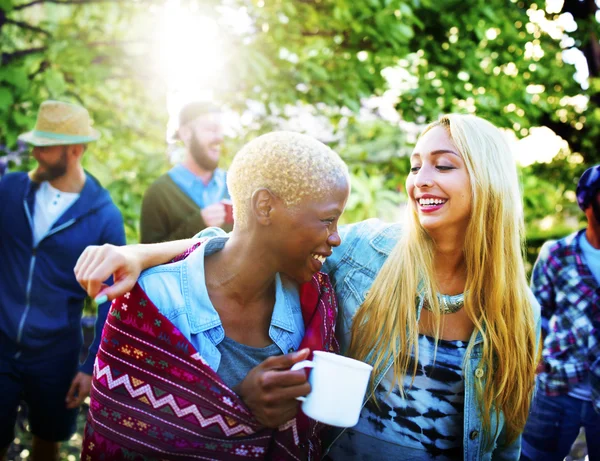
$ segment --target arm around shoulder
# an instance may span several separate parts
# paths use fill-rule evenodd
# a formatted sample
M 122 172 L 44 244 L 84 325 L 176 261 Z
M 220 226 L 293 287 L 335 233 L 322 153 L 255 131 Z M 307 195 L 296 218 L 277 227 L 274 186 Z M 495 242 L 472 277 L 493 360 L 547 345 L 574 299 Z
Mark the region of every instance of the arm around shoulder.
M 123 218 L 120 212 L 113 203 L 105 212 L 104 221 L 104 228 L 98 243 L 108 244 L 118 246 L 125 245 L 126 241 Z M 85 361 L 79 369 L 83 372 L 91 376 L 93 369 L 93 365 L 98 349 L 103 327 L 110 307 L 110 302 L 106 301 L 98 306 L 97 315 L 95 325 L 95 334 L 94 339 L 88 350 L 88 355 Z M 112 285 L 112 278 L 108 283 Z

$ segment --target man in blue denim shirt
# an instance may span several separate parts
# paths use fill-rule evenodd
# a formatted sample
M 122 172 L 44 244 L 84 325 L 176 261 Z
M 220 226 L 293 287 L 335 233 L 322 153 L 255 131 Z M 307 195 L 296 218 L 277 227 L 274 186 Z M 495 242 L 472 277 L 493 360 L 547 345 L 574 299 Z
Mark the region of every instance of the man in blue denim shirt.
M 542 361 L 537 381 L 538 391 L 532 406 L 532 411 L 523 435 L 523 460 L 563 460 L 579 432 L 580 427 L 584 426 L 590 459 L 600 456 L 600 417 L 597 412 L 600 407 L 599 388 L 593 385 L 600 375 L 600 337 L 599 333 L 600 315 L 600 164 L 585 171 L 579 181 L 577 189 L 577 199 L 588 220 L 588 227 L 557 241 L 547 242 L 542 248 L 537 262 L 534 268 L 531 286 L 542 307 L 544 344 Z
M 140 223 L 141 243 L 153 243 L 191 237 L 200 230 L 212 226 L 222 227 L 228 231 L 232 230 L 231 207 L 222 202 L 228 202 L 230 197 L 227 187 L 225 170 L 217 168 L 220 157 L 222 140 L 222 126 L 219 109 L 211 104 L 194 102 L 184 106 L 180 113 L 177 136 L 185 145 L 185 154 L 182 162 L 160 177 L 149 187 L 144 196 L 141 213 Z

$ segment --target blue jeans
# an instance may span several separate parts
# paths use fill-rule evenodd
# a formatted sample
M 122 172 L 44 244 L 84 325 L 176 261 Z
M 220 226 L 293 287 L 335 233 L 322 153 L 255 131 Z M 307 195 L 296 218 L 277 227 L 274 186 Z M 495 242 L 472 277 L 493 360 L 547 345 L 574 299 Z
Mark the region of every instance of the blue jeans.
M 522 461 L 561 461 L 568 455 L 582 425 L 585 429 L 586 441 L 590 461 L 600 460 L 600 415 L 596 413 L 591 402 L 564 395 L 550 397 L 537 392 L 534 398 L 531 411 L 522 438 Z

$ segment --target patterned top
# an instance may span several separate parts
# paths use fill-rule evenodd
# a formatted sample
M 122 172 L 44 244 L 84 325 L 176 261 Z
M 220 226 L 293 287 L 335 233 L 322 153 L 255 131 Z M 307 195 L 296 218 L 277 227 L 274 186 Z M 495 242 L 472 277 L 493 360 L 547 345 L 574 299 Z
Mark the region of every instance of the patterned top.
M 539 389 L 547 395 L 556 395 L 568 393 L 574 385 L 585 383 L 589 375 L 594 387 L 594 378 L 600 380 L 600 287 L 583 259 L 579 241 L 585 231 L 581 230 L 555 242 L 547 242 L 542 248 L 532 274 L 532 291 L 541 305 L 542 329 L 544 337 L 543 356 L 545 370 L 537 376 Z M 593 400 L 596 407 L 600 409 L 600 395 L 594 395 Z M 597 386 L 593 393 L 599 390 Z
M 435 339 L 420 334 L 417 372 L 411 387 L 411 375 L 404 378 L 405 399 L 401 396 L 397 385 L 390 393 L 393 370 L 389 371 L 376 390 L 377 406 L 371 399 L 367 404 L 358 424 L 344 433 L 329 452 L 333 460 L 393 459 L 398 460 L 443 460 L 462 459 L 463 451 L 464 380 L 462 368 L 468 342 L 439 340 L 436 352 Z

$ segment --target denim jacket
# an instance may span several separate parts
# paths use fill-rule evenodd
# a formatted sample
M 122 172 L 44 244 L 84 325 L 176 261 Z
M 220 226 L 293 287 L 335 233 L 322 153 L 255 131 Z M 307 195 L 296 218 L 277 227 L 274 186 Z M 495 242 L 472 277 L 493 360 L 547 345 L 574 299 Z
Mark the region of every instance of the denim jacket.
M 342 243 L 326 261 L 323 271 L 328 273 L 334 286 L 340 311 L 338 317 L 338 336 L 343 354 L 349 346 L 351 324 L 355 313 L 364 300 L 376 276 L 397 242 L 402 228 L 397 224 L 390 225 L 373 219 L 339 229 Z M 493 449 L 485 450 L 483 425 L 478 413 L 475 384 L 484 375 L 479 368 L 483 340 L 480 333 L 474 333 L 469 341 L 474 342 L 474 347 L 466 362 L 466 366 L 464 370 L 465 382 L 464 409 L 464 461 L 511 460 L 519 459 L 521 442 L 521 437 L 508 446 L 505 442 L 506 433 L 503 413 L 499 415 L 499 430 L 493 444 Z M 387 365 L 375 379 L 375 387 L 379 384 L 392 364 L 391 358 Z M 540 324 L 539 305 L 531 295 L 535 311 L 536 324 L 539 332 Z M 491 417 L 491 434 L 496 434 L 496 418 L 494 413 Z M 419 317 L 422 305 L 417 307 Z
M 222 249 L 228 238 L 215 237 L 207 240 L 184 260 L 151 268 L 143 272 L 139 279 L 139 284 L 155 305 L 193 345 L 197 351 L 213 370 L 218 371 L 221 359 L 221 354 L 217 347 L 225 337 L 225 331 L 218 313 L 211 303 L 205 282 L 204 257 Z M 276 291 L 274 308 L 268 335 L 284 354 L 297 350 L 304 335 L 304 327 L 297 284 L 286 277 L 276 274 L 275 287 Z

